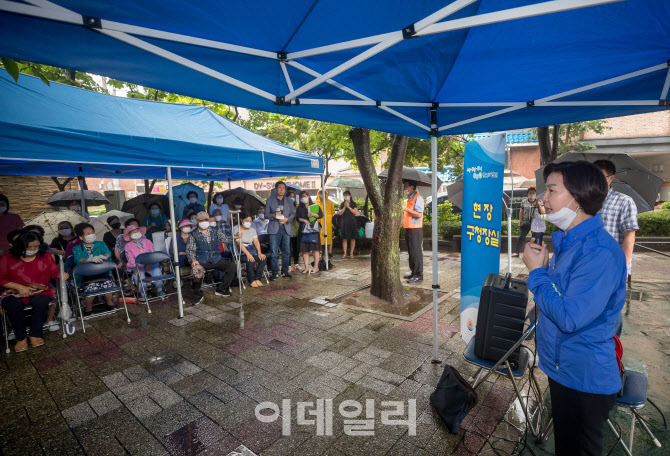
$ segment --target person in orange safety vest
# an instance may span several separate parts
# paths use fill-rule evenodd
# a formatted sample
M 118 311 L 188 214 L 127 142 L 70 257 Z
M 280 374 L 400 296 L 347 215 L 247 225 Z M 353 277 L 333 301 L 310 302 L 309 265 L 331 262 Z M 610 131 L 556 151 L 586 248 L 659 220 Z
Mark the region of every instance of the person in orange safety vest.
M 404 276 L 408 283 L 413 283 L 423 281 L 423 257 L 422 253 L 423 233 L 423 221 L 424 199 L 416 190 L 417 185 L 415 181 L 406 181 L 403 182 L 404 186 L 404 194 L 408 199 L 406 205 L 403 206 L 403 225 L 409 258 L 410 273 Z

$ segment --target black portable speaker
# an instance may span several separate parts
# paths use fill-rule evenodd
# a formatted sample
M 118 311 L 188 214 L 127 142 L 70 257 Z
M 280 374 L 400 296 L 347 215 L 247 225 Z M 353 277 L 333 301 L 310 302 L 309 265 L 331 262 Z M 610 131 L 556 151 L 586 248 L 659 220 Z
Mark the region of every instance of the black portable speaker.
M 528 296 L 527 286 L 524 281 L 512 279 L 509 275 L 505 277 L 497 274 L 488 274 L 482 287 L 479 305 L 475 338 L 475 355 L 483 360 L 494 361 L 500 360 L 504 355 L 521 337 L 523 333 Z M 509 356 L 510 366 L 515 370 L 518 366 L 520 347 Z

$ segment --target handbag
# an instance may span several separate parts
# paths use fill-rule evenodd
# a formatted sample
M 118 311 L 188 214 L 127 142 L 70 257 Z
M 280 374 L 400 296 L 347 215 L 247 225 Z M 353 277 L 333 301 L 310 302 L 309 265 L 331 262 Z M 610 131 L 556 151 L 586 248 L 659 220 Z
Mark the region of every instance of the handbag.
M 473 407 L 477 404 L 478 398 L 476 391 L 471 386 L 460 374 L 456 369 L 447 364 L 437 385 L 435 390 L 430 397 L 430 402 L 433 407 L 449 431 L 453 434 L 457 434 L 462 421 Z

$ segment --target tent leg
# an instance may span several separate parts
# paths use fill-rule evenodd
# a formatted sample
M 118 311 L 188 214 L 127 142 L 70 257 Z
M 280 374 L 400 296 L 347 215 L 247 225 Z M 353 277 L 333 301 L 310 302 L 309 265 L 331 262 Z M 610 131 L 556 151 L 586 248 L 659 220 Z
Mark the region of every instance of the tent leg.
M 508 273 L 512 274 L 512 213 L 512 209 L 514 190 L 514 186 L 512 169 L 511 154 L 511 149 L 506 143 L 506 153 L 509 165 L 510 174 L 510 178 L 512 183 L 512 187 L 511 191 L 510 202 L 507 208 L 508 234 Z
M 83 172 L 81 165 L 79 168 L 79 174 L 78 179 L 80 188 L 81 196 L 81 213 L 82 215 L 86 213 L 85 191 L 84 188 L 84 180 L 82 172 Z
M 172 239 L 172 247 L 174 258 L 174 267 L 176 278 L 177 294 L 179 313 L 179 318 L 184 318 L 183 301 L 179 261 L 179 255 L 177 242 L 177 238 L 174 201 L 173 194 L 173 188 L 171 180 L 171 167 L 167 166 L 167 170 L 168 192 L 170 212 L 170 220 Z
M 325 258 L 326 270 L 330 269 L 329 268 L 328 243 L 329 239 L 328 238 L 328 224 L 329 222 L 326 215 L 327 213 L 325 181 L 323 175 L 320 176 L 321 181 L 322 197 L 323 204 L 324 222 L 324 254 Z
M 438 282 L 438 226 L 437 181 L 437 135 L 431 135 L 431 155 L 432 203 L 432 215 L 431 219 L 432 229 L 432 258 L 433 280 L 432 290 L 433 292 L 433 352 L 432 363 L 435 364 L 441 363 L 438 357 L 438 291 L 439 287 Z

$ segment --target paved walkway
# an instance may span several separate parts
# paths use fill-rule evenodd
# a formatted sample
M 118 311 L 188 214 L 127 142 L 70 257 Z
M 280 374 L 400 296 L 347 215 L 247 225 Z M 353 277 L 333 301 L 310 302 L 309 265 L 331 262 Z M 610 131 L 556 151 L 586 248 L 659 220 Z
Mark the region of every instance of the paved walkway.
M 411 322 L 341 307 L 327 299 L 369 283 L 369 256 L 353 260 L 335 259 L 336 269 L 313 277 L 298 275 L 228 298 L 215 297 L 209 289 L 201 306 L 187 307 L 185 319 L 176 319 L 176 300 L 153 306 L 153 313 L 132 305 L 130 326 L 118 315 L 94 321 L 83 335 L 81 330 L 64 340 L 55 333 L 46 334 L 47 346 L 5 356 L 0 364 L 0 452 L 6 455 L 43 454 L 229 455 L 232 451 L 249 455 L 424 455 L 469 454 L 487 450 L 489 443 L 509 454 L 519 442 L 519 409 L 512 404 L 513 392 L 507 379 L 493 377 L 478 390 L 480 403 L 467 418 L 459 435 L 448 434 L 432 411 L 428 401 L 444 367 L 432 363 L 432 312 L 426 312 Z M 439 305 L 440 357 L 468 377 L 475 371 L 460 359 L 464 345 L 458 333 L 460 256 L 440 253 L 440 283 L 447 296 Z M 649 387 L 653 398 L 668 384 L 667 339 L 656 356 L 665 361 L 648 370 L 663 376 L 664 387 Z M 644 257 L 653 267 L 656 280 L 670 282 L 667 261 Z M 404 422 L 414 409 L 416 414 L 416 430 Z M 663 321 L 653 326 L 667 326 L 668 306 L 665 302 Z M 426 278 L 430 277 L 429 252 L 425 252 Z M 633 306 L 628 319 L 635 319 L 639 308 Z M 256 417 L 257 406 L 262 403 L 261 420 Z M 517 259 L 513 272 L 524 271 Z

